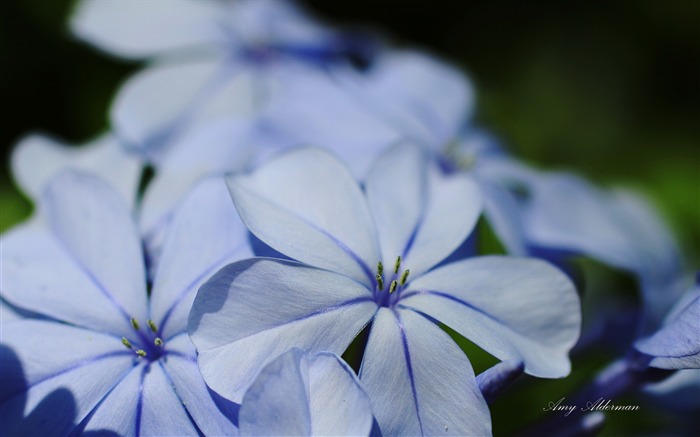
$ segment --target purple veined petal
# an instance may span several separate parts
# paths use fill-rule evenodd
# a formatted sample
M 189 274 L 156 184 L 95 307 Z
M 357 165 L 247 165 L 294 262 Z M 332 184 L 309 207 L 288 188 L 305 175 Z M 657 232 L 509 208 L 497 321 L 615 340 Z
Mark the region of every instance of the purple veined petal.
M 388 51 L 377 59 L 377 63 L 366 75 L 355 80 L 342 82 L 350 98 L 358 98 L 370 114 L 383 120 L 412 141 L 437 150 L 445 145 L 457 135 L 461 127 L 471 114 L 474 100 L 472 85 L 459 70 L 432 57 L 423 53 L 407 51 Z
M 168 54 L 173 52 L 198 49 L 198 47 L 216 45 L 225 46 L 227 36 L 217 24 L 218 19 L 223 9 L 217 3 L 185 0 L 171 1 L 136 1 L 84 0 L 78 3 L 78 7 L 71 19 L 71 29 L 75 35 L 106 51 L 125 58 L 139 59 Z
M 410 283 L 398 305 L 418 310 L 444 323 L 501 360 L 519 360 L 524 363 L 526 373 L 542 377 L 563 377 L 570 372 L 569 351 L 578 339 L 580 333 L 581 311 L 579 299 L 573 284 L 564 274 L 548 263 L 535 259 L 488 256 L 455 262 L 430 272 Z
M 284 80 L 262 115 L 264 123 L 279 137 L 293 145 L 308 144 L 329 149 L 349 166 L 354 176 L 360 179 L 364 178 L 379 154 L 386 146 L 399 140 L 402 136 L 402 132 L 373 115 L 359 102 L 343 89 L 324 72 L 307 68 L 298 68 L 294 70 L 283 71 L 284 75 L 278 74 Z M 334 75 L 341 77 L 349 73 L 341 68 Z
M 3 433 L 10 435 L 25 433 L 34 435 L 67 434 L 103 399 L 106 394 L 130 372 L 134 364 L 134 354 L 123 347 L 120 338 L 62 324 L 44 321 L 26 320 L 3 325 L 2 372 L 2 383 L 0 387 L 0 420 L 3 425 Z M 22 422 L 22 418 L 34 412 L 31 423 Z M 35 411 L 42 402 L 49 402 L 43 405 L 40 412 Z
M 1 297 L 21 309 L 26 310 L 80 326 L 121 335 L 129 335 L 133 332 L 128 318 L 124 315 L 122 306 L 108 290 L 104 289 L 94 276 L 73 258 L 49 230 L 41 217 L 36 216 L 31 221 L 18 226 L 0 236 L 2 248 L 2 288 Z
M 33 134 L 22 139 L 16 146 L 12 155 L 12 165 L 13 173 L 18 184 L 25 193 L 34 200 L 38 199 L 49 181 L 61 172 L 67 169 L 73 169 L 98 174 L 116 188 L 130 206 L 134 205 L 140 175 L 141 163 L 134 157 L 127 154 L 113 135 L 106 134 L 85 145 L 78 148 L 66 146 L 57 141 L 41 135 Z
M 127 324 L 132 317 L 142 321 L 146 319 L 147 299 L 143 258 L 139 235 L 129 210 L 117 192 L 98 178 L 89 175 L 73 172 L 66 172 L 56 177 L 49 186 L 44 196 L 44 204 L 47 220 L 56 238 L 75 263 L 104 295 L 108 298 L 121 310 Z
M 234 402 L 240 402 L 244 393 L 262 367 L 273 358 L 293 347 L 297 347 L 311 351 L 327 351 L 342 353 L 375 313 L 377 307 L 369 290 L 350 278 L 329 271 L 317 269 L 297 263 L 271 259 L 258 258 L 238 262 L 223 268 L 200 288 L 190 313 L 189 333 L 198 351 L 201 372 L 210 387 L 222 396 Z
M 144 194 L 139 218 L 139 222 L 149 249 L 160 248 L 177 205 L 200 179 L 214 175 L 241 171 L 248 166 L 261 143 L 267 143 L 267 139 L 251 120 L 246 118 L 238 120 L 220 120 L 189 132 L 176 142 L 160 164 L 156 174 Z
M 278 357 L 264 368 L 244 396 L 239 419 L 242 435 L 368 435 L 371 429 L 373 418 L 368 397 L 360 385 L 351 368 L 335 355 L 328 353 L 306 354 L 299 349 L 293 349 Z
M 239 416 L 239 428 L 242 436 L 291 436 L 312 435 L 309 384 L 309 364 L 301 349 L 294 349 L 289 352 L 282 354 L 264 367 L 250 387 L 243 398 Z
M 640 351 L 653 357 L 650 366 L 667 369 L 700 369 L 700 289 L 696 288 L 692 293 L 690 298 L 682 300 L 679 304 L 679 308 L 674 309 L 672 316 L 660 330 L 650 337 L 637 341 L 635 347 Z
M 132 76 L 121 89 L 111 109 L 111 118 L 118 136 L 127 147 L 133 148 L 144 154 L 158 165 L 167 154 L 167 145 L 188 129 L 195 129 L 198 124 L 238 114 L 244 116 L 249 114 L 257 104 L 255 93 L 257 77 L 243 64 L 236 63 L 230 59 L 212 59 L 173 64 L 157 64 Z
M 166 339 L 175 333 L 186 332 L 187 318 L 198 287 L 226 264 L 253 256 L 253 252 L 249 245 L 247 229 L 240 220 L 230 197 L 223 176 L 203 181 L 195 187 L 178 208 L 162 251 L 155 276 L 151 298 L 151 316 L 157 323 L 161 338 Z
M 393 266 L 398 255 L 402 256 L 402 270 L 408 268 L 413 277 L 422 274 L 452 253 L 467 237 L 472 230 L 481 212 L 481 196 L 475 183 L 465 175 L 444 176 L 439 174 L 435 165 L 431 165 L 430 156 L 415 145 L 399 144 L 387 150 L 378 160 L 369 175 L 366 183 L 367 199 L 376 223 L 385 267 Z
M 372 408 L 383 435 L 491 435 L 491 424 L 489 410 L 477 386 L 473 371 L 467 358 L 449 336 L 423 317 L 411 311 L 381 308 L 373 321 L 360 373 L 360 379 L 371 400 Z
M 374 284 L 374 267 L 380 259 L 374 224 L 364 196 L 355 180 L 344 165 L 329 153 L 319 149 L 304 148 L 285 153 L 250 174 L 228 178 L 228 186 L 239 214 L 249 230 L 270 247 L 290 257 L 314 266 L 345 274 L 368 286 Z
M 170 381 L 173 389 L 199 430 L 206 435 L 237 435 L 237 429 L 231 421 L 232 417 L 227 417 L 226 413 L 219 410 L 208 389 L 200 373 L 196 359 L 196 352 L 187 334 L 184 333 L 168 340 L 167 345 L 168 355 L 166 359 L 162 360 L 162 367 Z

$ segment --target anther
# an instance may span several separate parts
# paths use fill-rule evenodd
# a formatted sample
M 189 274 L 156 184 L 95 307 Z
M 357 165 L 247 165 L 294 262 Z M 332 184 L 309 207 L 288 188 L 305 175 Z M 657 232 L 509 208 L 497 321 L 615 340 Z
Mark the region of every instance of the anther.
M 151 320 L 149 318 L 148 322 L 147 322 L 151 330 L 155 333 L 159 332 L 158 331 L 156 324 Z
M 135 330 L 139 330 L 140 326 L 138 322 L 135 318 L 131 318 L 130 320 L 132 325 Z
M 382 276 L 379 274 L 376 275 L 376 279 L 378 286 L 379 290 L 383 290 L 384 285 Z
M 401 256 L 398 256 L 396 260 L 396 262 L 394 268 L 394 273 L 397 274 L 400 268 L 401 260 Z
M 377 275 L 379 276 L 383 275 L 383 265 L 381 261 L 380 260 L 377 264 Z
M 142 358 L 146 357 L 147 354 L 146 353 L 143 349 L 140 349 L 135 352 L 135 353 Z
M 393 280 L 390 285 L 389 293 L 391 294 L 392 293 L 397 289 L 398 284 L 396 280 Z
M 161 347 L 164 345 L 163 340 L 161 338 L 157 337 L 156 339 L 155 337 L 154 343 L 156 346 Z
M 410 270 L 408 269 L 403 272 L 403 273 L 400 280 L 400 283 L 402 286 L 406 284 L 408 276 L 409 276 L 410 272 Z
M 132 347 L 132 345 L 128 339 L 124 337 L 122 337 L 121 341 L 124 346 L 128 349 L 131 349 Z

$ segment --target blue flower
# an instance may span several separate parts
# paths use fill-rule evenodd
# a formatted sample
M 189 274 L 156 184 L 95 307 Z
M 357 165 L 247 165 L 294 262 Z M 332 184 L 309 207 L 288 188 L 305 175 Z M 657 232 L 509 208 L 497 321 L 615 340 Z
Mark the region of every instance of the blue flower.
M 371 45 L 343 35 L 308 18 L 289 2 L 264 0 L 222 1 L 181 0 L 176 2 L 81 1 L 71 23 L 76 35 L 111 53 L 130 58 L 156 60 L 154 65 L 132 77 L 121 89 L 112 108 L 111 117 L 116 132 L 125 144 L 143 153 L 155 163 L 160 163 L 174 139 L 201 123 L 224 118 L 245 116 L 256 112 L 274 93 L 276 87 L 309 75 L 319 75 L 330 81 L 326 68 L 345 63 L 348 52 L 364 52 Z
M 250 255 L 245 230 L 232 207 L 223 180 L 204 181 L 184 202 L 175 219 L 149 292 L 141 240 L 124 199 L 113 189 L 99 179 L 84 173 L 61 173 L 49 184 L 42 201 L 42 219 L 17 228 L 2 236 L 3 260 L 2 299 L 40 317 L 16 320 L 3 324 L 2 338 L 3 350 L 16 355 L 18 366 L 3 367 L 0 412 L 4 432 L 15 434 L 21 431 L 23 414 L 31 411 L 39 434 L 66 434 L 74 430 L 110 430 L 120 434 L 229 435 L 237 431 L 231 420 L 216 406 L 225 404 L 208 390 L 197 368 L 195 351 L 186 331 L 187 318 L 197 287 L 218 268 L 227 263 Z M 60 388 L 72 397 L 76 403 L 61 403 L 50 409 L 34 409 L 46 396 Z M 25 386 L 12 383 L 23 378 Z
M 298 349 L 292 349 L 271 362 L 263 369 L 246 393 L 241 404 L 239 419 L 241 436 L 285 435 L 296 436 L 308 435 L 368 435 L 372 427 L 373 419 L 369 400 L 351 368 L 338 357 L 330 353 L 308 354 Z
M 665 369 L 700 369 L 700 286 L 696 286 L 685 295 L 674 307 L 667 317 L 664 326 L 652 335 L 636 342 L 635 347 L 643 353 L 653 357 L 649 366 Z
M 524 362 L 525 371 L 535 376 L 560 377 L 569 373 L 568 351 L 578 338 L 580 327 L 580 305 L 575 289 L 566 276 L 548 264 L 534 259 L 487 257 L 468 259 L 433 268 L 464 242 L 481 212 L 480 194 L 472 181 L 463 175 L 443 176 L 422 149 L 403 144 L 393 147 L 376 161 L 362 191 L 348 169 L 332 156 L 318 149 L 303 149 L 286 154 L 249 175 L 231 178 L 228 185 L 239 213 L 251 232 L 272 248 L 302 263 L 261 258 L 242 261 L 225 267 L 200 288 L 190 316 L 190 335 L 198 350 L 201 373 L 211 388 L 232 401 L 239 401 L 263 364 L 292 347 L 340 354 L 371 320 L 372 324 L 359 376 L 368 394 L 381 431 L 386 435 L 451 433 L 469 435 L 490 434 L 489 413 L 467 358 L 450 337 L 433 322 L 439 320 L 502 360 Z

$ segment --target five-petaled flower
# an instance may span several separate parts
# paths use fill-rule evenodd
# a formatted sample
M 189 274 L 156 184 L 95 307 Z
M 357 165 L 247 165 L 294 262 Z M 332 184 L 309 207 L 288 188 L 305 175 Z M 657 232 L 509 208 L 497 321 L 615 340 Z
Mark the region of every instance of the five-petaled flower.
M 328 153 L 318 149 L 299 149 L 283 155 L 247 175 L 229 178 L 229 189 L 242 219 L 251 232 L 274 249 L 297 261 L 263 258 L 251 259 L 228 265 L 201 287 L 190 314 L 190 335 L 197 348 L 202 375 L 213 390 L 234 401 L 239 401 L 261 366 L 293 346 L 312 351 L 343 352 L 359 332 L 372 321 L 360 375 L 383 435 L 431 435 L 440 434 L 485 435 L 491 432 L 488 408 L 475 382 L 470 362 L 451 338 L 434 323 L 442 322 L 502 360 L 520 360 L 529 374 L 545 377 L 562 377 L 570 371 L 567 353 L 580 335 L 580 305 L 574 286 L 564 274 L 541 260 L 495 256 L 466 259 L 439 266 L 470 234 L 481 211 L 480 193 L 473 182 L 465 175 L 445 176 L 420 148 L 398 143 L 377 160 L 362 189 L 345 166 Z
M 37 316 L 2 324 L 3 382 L 0 391 L 0 420 L 7 435 L 66 435 L 72 432 L 112 431 L 122 435 L 230 435 L 236 433 L 231 405 L 212 395 L 198 371 L 195 350 L 186 333 L 186 321 L 197 287 L 222 265 L 250 255 L 246 228 L 240 223 L 221 179 L 204 181 L 188 196 L 175 217 L 158 265 L 149 295 L 142 243 L 124 198 L 102 180 L 82 173 L 64 172 L 49 184 L 41 203 L 42 217 L 2 236 L 3 259 L 2 300 Z M 70 396 L 72 402 L 56 402 L 49 408 L 36 408 L 51 401 L 51 392 Z M 30 422 L 22 420 L 33 410 Z

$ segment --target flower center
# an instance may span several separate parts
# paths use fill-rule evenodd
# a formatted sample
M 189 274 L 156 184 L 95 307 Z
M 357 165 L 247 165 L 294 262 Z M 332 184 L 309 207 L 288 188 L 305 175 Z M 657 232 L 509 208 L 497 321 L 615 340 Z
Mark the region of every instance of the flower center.
M 402 257 L 398 255 L 394 264 L 393 271 L 385 272 L 384 267 L 380 260 L 377 264 L 377 272 L 375 276 L 375 289 L 374 291 L 375 299 L 379 305 L 390 307 L 396 303 L 401 292 L 406 286 L 410 272 L 409 268 L 405 270 L 400 274 Z
M 140 359 L 146 359 L 150 361 L 155 361 L 164 355 L 164 341 L 158 336 L 158 329 L 155 323 L 150 318 L 147 322 L 148 328 L 142 328 L 137 319 L 131 317 L 131 325 L 135 332 L 135 341 L 132 341 L 122 336 L 122 344 L 128 349 L 134 352 L 135 356 Z

